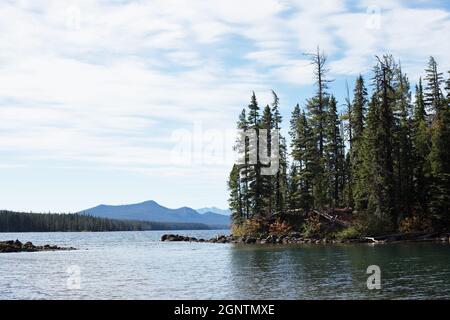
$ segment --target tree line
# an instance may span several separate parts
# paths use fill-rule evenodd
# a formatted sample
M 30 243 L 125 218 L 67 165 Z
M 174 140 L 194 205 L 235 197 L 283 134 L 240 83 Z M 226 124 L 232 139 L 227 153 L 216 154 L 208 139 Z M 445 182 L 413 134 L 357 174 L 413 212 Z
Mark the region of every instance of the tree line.
M 319 50 L 309 56 L 314 67 L 315 93 L 303 106 L 295 105 L 291 114 L 289 130 L 290 141 L 289 147 L 283 135 L 279 136 L 280 169 L 274 177 L 261 175 L 262 164 L 249 164 L 249 150 L 271 140 L 271 134 L 282 127 L 279 97 L 273 92 L 273 103 L 261 108 L 254 93 L 248 106 L 241 111 L 237 124 L 237 130 L 267 130 L 268 137 L 261 140 L 258 134 L 257 142 L 252 144 L 248 138 L 238 139 L 237 145 L 244 146 L 244 162 L 234 165 L 229 175 L 228 186 L 230 192 L 229 203 L 234 225 L 239 226 L 253 219 L 266 219 L 275 215 L 282 221 L 289 215 L 306 213 L 312 210 L 332 210 L 336 208 L 351 208 L 354 220 L 369 233 L 400 229 L 417 230 L 439 230 L 448 229 L 450 225 L 449 205 L 450 201 L 450 78 L 445 79 L 433 57 L 429 58 L 424 77 L 419 80 L 412 93 L 411 84 L 400 63 L 391 55 L 377 56 L 369 84 L 361 75 L 357 77 L 351 98 L 348 87 L 343 110 L 338 112 L 338 101 L 329 89 L 330 81 L 326 55 Z
M 156 230 L 202 230 L 209 229 L 207 225 L 196 223 L 168 223 L 160 222 L 138 221 L 119 220 L 95 217 L 87 214 L 60 214 L 50 213 L 46 214 L 34 213 L 23 213 L 7 211 L 0 211 L 0 232 L 77 232 L 90 231 L 94 232 L 113 231 L 133 231 Z

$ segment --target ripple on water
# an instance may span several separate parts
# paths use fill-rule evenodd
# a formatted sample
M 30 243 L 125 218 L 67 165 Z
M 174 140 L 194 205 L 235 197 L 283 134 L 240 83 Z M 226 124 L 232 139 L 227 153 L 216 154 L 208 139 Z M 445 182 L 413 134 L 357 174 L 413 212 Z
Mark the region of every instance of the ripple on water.
M 0 254 L 0 299 L 350 299 L 354 298 L 381 299 L 435 299 L 450 298 L 450 264 L 449 245 L 437 244 L 399 244 L 383 246 L 350 245 L 346 246 L 259 246 L 223 245 L 204 243 L 165 243 L 158 241 L 164 232 L 79 233 L 48 233 L 0 234 L 0 240 L 15 239 L 32 242 L 39 245 L 49 243 L 61 246 L 73 246 L 84 250 L 52 252 Z M 382 291 L 368 291 L 366 285 L 367 278 L 366 269 L 371 264 L 379 265 L 382 272 Z M 78 266 L 80 271 L 80 290 L 69 289 L 67 283 L 71 275 L 67 269 L 72 266 Z M 190 231 L 181 233 L 191 236 L 209 238 L 225 232 L 221 231 Z

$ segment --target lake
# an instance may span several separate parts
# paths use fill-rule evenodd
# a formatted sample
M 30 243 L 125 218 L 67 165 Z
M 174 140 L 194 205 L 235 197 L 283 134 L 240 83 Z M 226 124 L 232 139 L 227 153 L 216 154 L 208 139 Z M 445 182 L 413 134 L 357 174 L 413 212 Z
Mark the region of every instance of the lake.
M 0 233 L 0 240 L 11 240 L 30 241 L 38 245 L 47 244 L 76 247 L 81 250 L 73 251 L 22 253 L 0 253 L 0 299 L 426 299 L 450 299 L 450 244 L 408 243 L 383 245 L 363 244 L 331 245 L 302 245 L 278 246 L 163 242 L 159 241 L 163 231 L 140 232 L 68 233 Z M 381 290 L 368 290 L 366 283 L 369 276 L 366 271 L 369 265 L 378 265 L 381 270 Z M 219 231 L 187 231 L 171 232 L 185 235 L 208 238 L 225 232 Z

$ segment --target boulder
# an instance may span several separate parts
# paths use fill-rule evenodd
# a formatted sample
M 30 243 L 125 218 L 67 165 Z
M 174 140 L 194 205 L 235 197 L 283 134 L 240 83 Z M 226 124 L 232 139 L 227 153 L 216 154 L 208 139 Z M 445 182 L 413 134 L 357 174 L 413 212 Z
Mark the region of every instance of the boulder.
M 252 237 L 247 237 L 244 239 L 244 243 L 248 244 L 252 244 L 256 243 L 256 238 Z

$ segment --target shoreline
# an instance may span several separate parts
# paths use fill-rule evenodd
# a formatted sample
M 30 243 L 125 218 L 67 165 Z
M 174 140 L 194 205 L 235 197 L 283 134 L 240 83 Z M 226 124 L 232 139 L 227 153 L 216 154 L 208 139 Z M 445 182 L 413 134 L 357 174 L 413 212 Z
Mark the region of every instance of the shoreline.
M 221 235 L 214 238 L 206 239 L 192 237 L 175 234 L 166 234 L 161 237 L 161 242 L 187 242 L 210 243 L 233 244 L 281 245 L 290 244 L 359 244 L 366 243 L 377 244 L 400 243 L 424 243 L 428 242 L 445 243 L 450 243 L 450 233 L 420 233 L 396 234 L 374 237 L 366 237 L 343 239 L 335 239 L 315 237 L 303 237 L 299 232 L 293 232 L 287 235 L 270 235 L 261 237 L 247 236 L 238 237 L 230 235 L 229 236 Z

